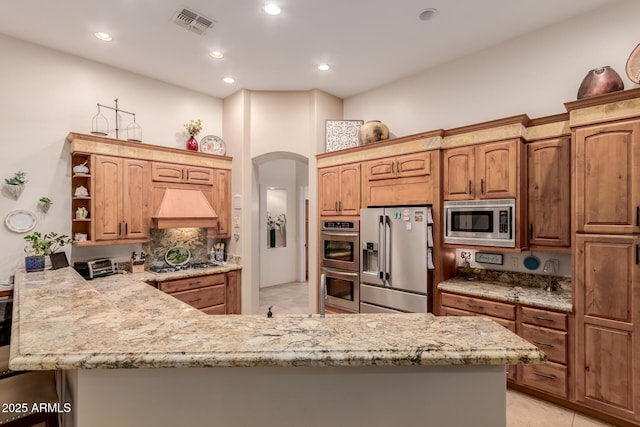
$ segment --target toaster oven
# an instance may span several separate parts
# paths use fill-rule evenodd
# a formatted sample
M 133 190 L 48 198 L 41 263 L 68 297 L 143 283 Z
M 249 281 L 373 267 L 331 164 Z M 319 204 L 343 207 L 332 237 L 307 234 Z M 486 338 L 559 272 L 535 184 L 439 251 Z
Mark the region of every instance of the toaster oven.
M 113 259 L 102 258 L 90 261 L 76 262 L 74 264 L 74 269 L 86 279 L 90 280 L 95 278 L 108 276 L 118 273 L 118 263 Z

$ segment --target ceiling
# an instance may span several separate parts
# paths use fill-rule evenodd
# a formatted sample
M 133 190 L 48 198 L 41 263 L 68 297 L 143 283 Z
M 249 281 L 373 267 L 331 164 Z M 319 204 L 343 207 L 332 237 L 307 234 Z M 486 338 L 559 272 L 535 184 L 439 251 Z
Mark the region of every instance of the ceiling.
M 283 12 L 277 16 L 271 16 L 262 11 L 263 0 L 3 0 L 0 27 L 1 33 L 217 97 L 224 98 L 242 88 L 253 90 L 308 90 L 317 88 L 342 98 L 346 98 L 544 27 L 587 12 L 617 0 L 278 0 Z M 171 18 L 184 7 L 215 21 L 213 28 L 200 35 L 175 25 Z M 432 20 L 422 21 L 417 16 L 426 8 L 436 8 L 439 12 Z M 96 31 L 108 32 L 114 39 L 110 42 L 99 41 L 93 35 Z M 208 55 L 211 50 L 221 50 L 225 55 L 225 59 L 215 60 Z M 316 68 L 319 63 L 329 63 L 332 69 L 322 72 Z M 234 84 L 227 84 L 221 80 L 228 75 L 236 79 Z

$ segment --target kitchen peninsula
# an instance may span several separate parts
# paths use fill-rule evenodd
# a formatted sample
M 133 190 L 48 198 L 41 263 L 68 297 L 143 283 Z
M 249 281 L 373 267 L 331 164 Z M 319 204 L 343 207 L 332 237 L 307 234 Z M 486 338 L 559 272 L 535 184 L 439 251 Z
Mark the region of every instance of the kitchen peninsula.
M 33 273 L 16 272 L 14 317 L 10 367 L 17 370 L 60 370 L 62 401 L 71 403 L 72 412 L 64 415 L 64 426 L 134 426 L 217 425 L 234 426 L 257 425 L 411 425 L 428 421 L 433 425 L 462 426 L 505 426 L 505 365 L 541 363 L 547 359 L 537 348 L 492 321 L 475 317 L 437 317 L 430 314 L 374 314 L 319 316 L 295 315 L 267 316 L 243 315 L 209 316 L 144 283 L 144 275 L 116 275 L 87 282 L 71 268 Z

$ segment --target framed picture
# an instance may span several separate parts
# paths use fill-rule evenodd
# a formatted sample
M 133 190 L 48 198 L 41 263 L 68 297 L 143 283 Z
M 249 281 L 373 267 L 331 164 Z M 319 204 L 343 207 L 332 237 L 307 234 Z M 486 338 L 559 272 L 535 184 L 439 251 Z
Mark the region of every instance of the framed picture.
M 50 258 L 53 271 L 54 270 L 61 268 L 68 267 L 69 265 L 65 252 L 57 252 L 52 254 L 51 253 Z
M 359 133 L 360 127 L 364 124 L 364 120 L 326 120 L 326 139 L 325 152 L 329 152 L 354 147 L 359 145 Z

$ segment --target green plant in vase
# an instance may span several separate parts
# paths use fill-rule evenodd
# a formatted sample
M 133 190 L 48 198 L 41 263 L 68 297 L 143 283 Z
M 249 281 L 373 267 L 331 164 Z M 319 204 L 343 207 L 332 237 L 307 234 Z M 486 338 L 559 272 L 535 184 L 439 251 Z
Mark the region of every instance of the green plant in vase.
M 49 256 L 68 244 L 73 244 L 73 240 L 69 236 L 51 232 L 44 234 L 37 231 L 23 237 L 28 243 L 24 250 L 28 254 L 25 258 L 25 268 L 27 272 L 44 270 L 45 266 L 45 257 Z
M 49 209 L 53 203 L 51 199 L 45 196 L 44 196 L 39 199 L 39 202 L 42 210 L 46 213 Z

